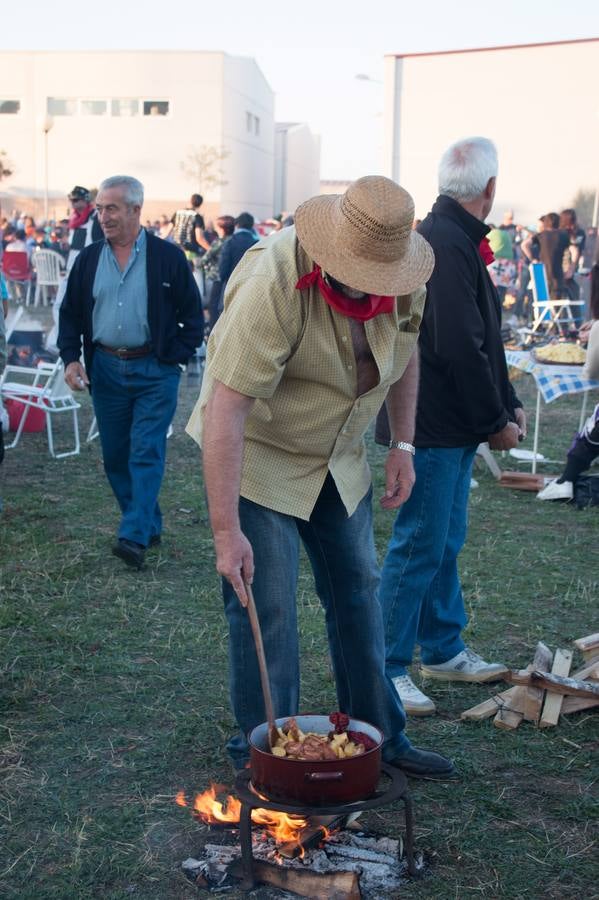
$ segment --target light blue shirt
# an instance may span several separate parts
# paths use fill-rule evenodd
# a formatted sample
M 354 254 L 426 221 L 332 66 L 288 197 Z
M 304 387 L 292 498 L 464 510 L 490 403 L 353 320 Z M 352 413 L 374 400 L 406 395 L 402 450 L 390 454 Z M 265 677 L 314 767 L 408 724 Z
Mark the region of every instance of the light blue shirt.
M 105 241 L 99 257 L 93 288 L 94 305 L 93 310 L 93 341 L 114 348 L 135 348 L 150 343 L 150 333 L 147 312 L 148 298 L 146 260 L 146 231 L 142 228 L 133 246 L 125 268 L 121 271 L 109 242 Z

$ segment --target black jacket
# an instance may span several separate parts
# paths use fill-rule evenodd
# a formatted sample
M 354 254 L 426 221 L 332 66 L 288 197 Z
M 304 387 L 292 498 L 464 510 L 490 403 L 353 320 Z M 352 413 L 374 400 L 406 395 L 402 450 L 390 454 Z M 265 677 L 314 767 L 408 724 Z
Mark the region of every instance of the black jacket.
M 461 447 L 484 442 L 488 436 L 501 430 L 514 416 L 515 407 L 521 406 L 509 380 L 501 334 L 501 307 L 497 293 L 478 250 L 479 243 L 490 229 L 451 198 L 441 194 L 418 229 L 435 250 L 435 267 L 427 286 L 427 295 L 418 346 L 420 353 L 420 381 L 414 442 L 416 447 Z M 377 422 L 377 441 L 384 443 L 384 424 Z
M 148 299 L 148 322 L 153 350 L 159 360 L 166 363 L 186 363 L 203 341 L 204 323 L 200 295 L 188 263 L 182 251 L 171 243 L 146 232 L 146 256 Z M 59 314 L 59 334 L 57 344 L 65 366 L 80 359 L 82 336 L 85 367 L 90 379 L 94 349 L 92 341 L 93 285 L 103 241 L 98 241 L 83 249 L 76 259 L 68 279 L 66 292 Z
M 249 247 L 253 246 L 257 241 L 253 234 L 245 230 L 236 231 L 230 238 L 228 238 L 223 244 L 219 259 L 219 277 L 224 286 L 231 275 L 234 269 Z

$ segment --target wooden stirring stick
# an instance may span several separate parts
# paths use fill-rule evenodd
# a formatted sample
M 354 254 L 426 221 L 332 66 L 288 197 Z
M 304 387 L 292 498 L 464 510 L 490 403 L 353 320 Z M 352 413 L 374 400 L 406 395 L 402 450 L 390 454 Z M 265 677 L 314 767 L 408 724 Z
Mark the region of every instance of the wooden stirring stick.
M 264 650 L 261 630 L 251 586 L 246 582 L 245 587 L 248 599 L 247 609 L 256 649 L 268 728 L 268 735 L 270 750 L 274 747 L 279 736 L 275 723 L 273 705 L 269 679 Z

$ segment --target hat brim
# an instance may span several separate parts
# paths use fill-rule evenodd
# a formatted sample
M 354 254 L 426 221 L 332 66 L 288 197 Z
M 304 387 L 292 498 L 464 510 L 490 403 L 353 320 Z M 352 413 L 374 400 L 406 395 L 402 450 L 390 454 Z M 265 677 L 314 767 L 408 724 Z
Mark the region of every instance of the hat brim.
M 368 293 L 389 296 L 398 296 L 410 293 L 427 282 L 434 268 L 434 253 L 427 241 L 416 231 L 411 231 L 405 252 L 399 260 L 391 261 L 372 260 L 349 250 L 342 242 L 340 225 L 342 195 L 323 195 L 312 198 L 299 206 L 295 214 L 295 227 L 300 244 L 313 261 L 336 280 L 356 290 Z

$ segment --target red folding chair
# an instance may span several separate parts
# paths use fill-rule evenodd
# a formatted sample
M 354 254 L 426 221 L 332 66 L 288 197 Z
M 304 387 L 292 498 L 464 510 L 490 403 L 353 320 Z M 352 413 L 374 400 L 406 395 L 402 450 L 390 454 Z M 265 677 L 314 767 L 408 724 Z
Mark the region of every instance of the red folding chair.
M 33 274 L 28 255 L 25 251 L 17 251 L 11 252 L 5 250 L 2 259 L 2 272 L 8 284 L 9 290 L 13 296 L 15 290 L 10 287 L 11 284 L 19 286 L 22 294 L 24 291 L 24 301 L 26 305 L 30 302 L 32 279 Z M 14 299 L 20 299 L 15 296 Z

